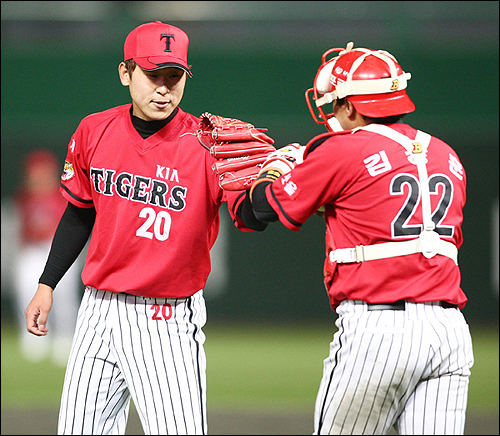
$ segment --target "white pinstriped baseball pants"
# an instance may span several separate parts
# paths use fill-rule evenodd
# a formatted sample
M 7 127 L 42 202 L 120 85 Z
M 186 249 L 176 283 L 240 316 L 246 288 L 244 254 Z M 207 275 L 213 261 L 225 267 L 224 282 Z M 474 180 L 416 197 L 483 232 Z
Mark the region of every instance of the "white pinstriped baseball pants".
M 176 434 L 207 434 L 206 407 L 206 360 L 204 348 L 205 334 L 201 331 L 206 321 L 205 302 L 201 291 L 188 298 L 170 299 L 153 299 L 109 292 L 87 287 L 79 311 L 75 334 L 64 381 L 58 427 L 58 434 L 114 434 L 125 434 L 131 398 L 136 407 L 145 434 L 167 435 Z
M 406 310 L 378 310 L 368 311 L 366 303 L 359 301 L 343 301 L 337 309 L 338 317 L 336 324 L 338 328 L 330 345 L 329 357 L 324 360 L 324 370 L 317 397 L 315 411 L 314 434 L 341 434 L 374 435 L 388 434 L 393 425 L 401 435 L 457 435 L 464 434 L 469 378 L 473 360 L 472 341 L 468 326 L 460 310 L 453 308 L 443 308 L 437 303 L 406 303 Z

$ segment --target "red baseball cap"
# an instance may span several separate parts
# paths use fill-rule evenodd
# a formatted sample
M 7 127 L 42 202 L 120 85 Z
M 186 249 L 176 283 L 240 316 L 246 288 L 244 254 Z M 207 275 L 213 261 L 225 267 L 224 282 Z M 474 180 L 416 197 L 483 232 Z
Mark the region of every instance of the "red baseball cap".
M 187 72 L 191 77 L 192 75 L 187 62 L 187 55 L 189 43 L 189 39 L 187 34 L 179 28 L 159 21 L 142 24 L 129 33 L 125 41 L 124 48 L 124 60 L 133 59 L 143 70 L 156 70 L 162 68 L 171 67 L 180 68 Z
M 59 169 L 59 164 L 57 158 L 53 152 L 47 149 L 38 149 L 30 152 L 24 159 L 24 171 L 29 172 L 40 166 L 47 167 L 51 167 L 55 169 Z

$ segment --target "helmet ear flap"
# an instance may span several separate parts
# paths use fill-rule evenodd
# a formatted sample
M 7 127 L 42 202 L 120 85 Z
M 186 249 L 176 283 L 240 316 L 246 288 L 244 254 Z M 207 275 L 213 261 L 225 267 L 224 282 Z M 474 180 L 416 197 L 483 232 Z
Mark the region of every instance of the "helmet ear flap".
M 319 93 L 325 94 L 331 91 L 332 86 L 330 80 L 336 61 L 339 57 L 353 49 L 354 43 L 349 41 L 345 49 L 341 48 L 333 48 L 326 51 L 322 56 L 322 65 L 318 71 L 315 80 L 315 87 Z M 338 55 L 334 57 L 329 60 L 326 59 L 332 52 L 338 52 Z
M 316 89 L 319 93 L 324 94 L 330 92 L 332 87 L 330 80 L 334 65 L 335 65 L 335 58 L 321 67 L 318 72 L 315 81 Z

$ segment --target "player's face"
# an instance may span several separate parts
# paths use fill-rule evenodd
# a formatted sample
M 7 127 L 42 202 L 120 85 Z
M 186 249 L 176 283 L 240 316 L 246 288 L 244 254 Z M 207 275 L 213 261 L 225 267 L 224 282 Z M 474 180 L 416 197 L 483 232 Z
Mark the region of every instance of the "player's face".
M 128 86 L 132 100 L 133 106 L 133 115 L 144 120 L 149 121 L 162 120 L 167 118 L 179 104 L 183 96 L 187 75 L 181 68 L 165 68 L 154 71 L 146 71 L 137 66 L 134 70 L 132 74 L 128 73 L 123 62 L 119 68 L 120 78 L 123 85 Z

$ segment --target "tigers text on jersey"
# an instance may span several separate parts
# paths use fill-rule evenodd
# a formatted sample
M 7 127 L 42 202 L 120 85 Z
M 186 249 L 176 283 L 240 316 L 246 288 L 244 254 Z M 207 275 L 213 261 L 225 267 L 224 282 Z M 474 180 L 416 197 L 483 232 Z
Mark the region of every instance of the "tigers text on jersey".
M 62 179 L 61 193 L 69 201 L 79 207 L 95 207 L 97 213 L 82 277 L 84 285 L 114 292 L 122 292 L 145 297 L 173 298 L 188 297 L 203 288 L 210 271 L 210 250 L 218 234 L 220 221 L 219 208 L 222 202 L 227 202 L 230 214 L 238 228 L 247 231 L 236 215 L 236 210 L 243 196 L 241 192 L 225 192 L 219 187 L 217 177 L 210 167 L 216 160 L 199 144 L 195 135 L 198 119 L 180 109 L 175 117 L 164 127 L 146 139 L 142 138 L 132 125 L 129 104 L 90 115 L 83 119 L 70 141 Z
M 312 139 L 306 147 L 305 160 L 266 189 L 267 199 L 285 226 L 293 230 L 299 230 L 301 225 L 324 204 L 325 213 L 327 248 L 335 249 L 414 239 L 421 233 L 423 222 L 419 179 L 416 165 L 410 162 L 404 148 L 397 142 L 372 132 L 360 130 L 326 134 Z M 437 255 L 429 259 L 419 253 L 409 255 L 349 264 L 328 265 L 328 258 L 325 262 L 325 281 L 333 310 L 344 299 L 364 301 L 370 303 L 390 302 L 404 299 L 415 302 L 423 302 L 443 300 L 463 307 L 468 299 L 460 288 L 460 269 L 449 257 Z M 427 152 L 432 219 L 441 238 L 460 247 L 462 243 L 462 212 L 466 197 L 466 174 L 455 151 L 442 141 L 432 136 Z M 417 131 L 406 124 L 398 123 L 389 126 L 413 140 Z

